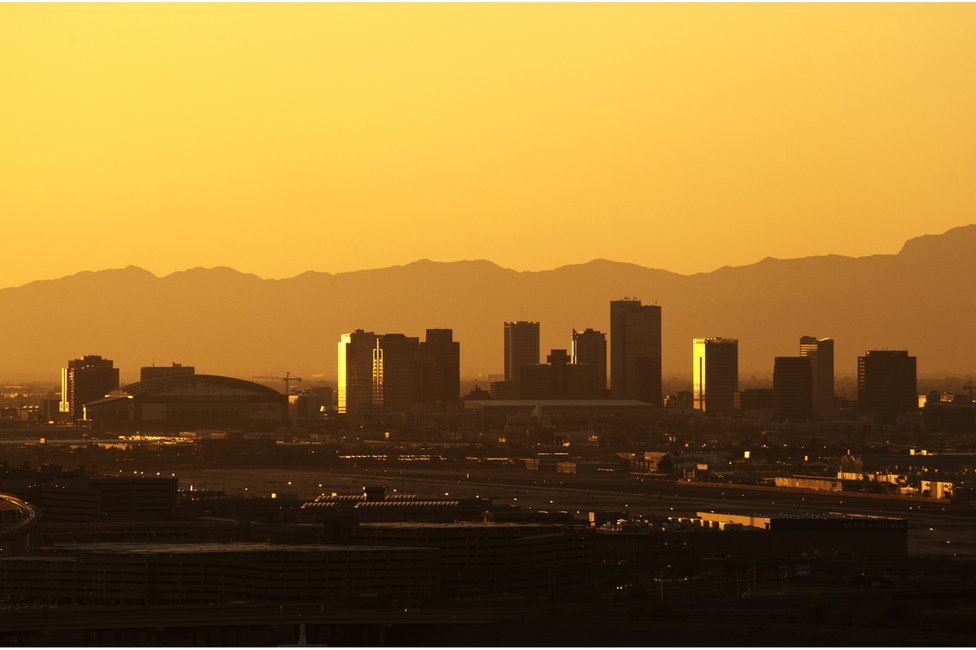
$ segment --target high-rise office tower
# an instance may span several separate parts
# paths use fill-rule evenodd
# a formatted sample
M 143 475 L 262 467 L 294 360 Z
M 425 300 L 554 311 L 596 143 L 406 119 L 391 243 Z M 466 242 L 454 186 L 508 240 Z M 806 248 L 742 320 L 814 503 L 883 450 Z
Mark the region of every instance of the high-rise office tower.
M 140 381 L 146 381 L 165 377 L 195 375 L 195 368 L 192 366 L 184 366 L 174 362 L 171 366 L 156 366 L 142 367 L 140 373 Z
M 410 411 L 417 400 L 421 383 L 421 369 L 418 337 L 406 337 L 403 333 L 378 335 L 372 354 L 372 405 L 377 409 L 402 412 Z
M 460 343 L 453 340 L 453 333 L 451 329 L 426 329 L 426 341 L 420 343 L 420 353 L 422 372 L 420 401 L 427 402 L 458 403 L 460 397 Z
M 373 377 L 373 351 L 376 346 L 377 337 L 375 333 L 358 329 L 350 333 L 342 333 L 338 347 L 338 412 L 345 414 L 358 414 L 369 409 L 373 399 L 372 381 Z
M 738 339 L 716 338 L 694 338 L 693 343 L 693 407 L 710 415 L 719 415 L 730 414 L 734 409 L 735 394 L 738 390 Z
M 789 420 L 795 422 L 809 420 L 813 414 L 813 384 L 812 361 L 810 357 L 801 356 L 799 357 L 775 357 L 774 362 L 774 394 L 775 414 L 778 420 Z
M 571 350 L 572 364 L 580 366 L 586 364 L 592 368 L 594 375 L 594 383 L 595 395 L 604 396 L 606 392 L 607 372 L 607 342 L 605 333 L 588 328 L 581 332 L 573 330 L 572 337 L 572 346 Z
M 807 357 L 811 359 L 812 381 L 812 403 L 813 415 L 818 418 L 829 418 L 833 416 L 834 410 L 834 342 L 832 338 L 818 338 L 804 335 L 800 340 L 800 357 Z
M 570 365 L 571 358 L 566 349 L 552 349 L 547 356 L 547 363 L 552 369 L 552 377 L 553 393 L 557 399 L 563 399 L 567 397 L 567 370 Z
M 616 399 L 631 399 L 644 401 L 661 406 L 661 307 L 654 305 L 643 306 L 639 300 L 625 299 L 610 302 L 610 360 L 611 396 Z
M 570 356 L 565 349 L 552 349 L 547 357 L 547 364 L 523 365 L 518 386 L 518 399 L 597 399 L 603 397 L 603 393 L 598 393 L 596 388 L 595 371 L 589 363 L 575 364 L 570 363 Z
M 505 380 L 518 382 L 521 367 L 528 365 L 535 365 L 540 363 L 540 322 L 516 321 L 504 323 L 504 364 Z
M 917 409 L 918 403 L 917 391 L 916 358 L 908 355 L 908 351 L 882 350 L 872 350 L 858 358 L 858 407 L 863 413 L 888 418 Z
M 548 364 L 522 365 L 518 383 L 518 398 L 523 400 L 544 399 L 557 399 L 556 388 L 558 381 L 556 377 L 556 368 Z
M 112 360 L 105 359 L 98 355 L 86 355 L 81 358 L 68 361 L 67 367 L 62 368 L 62 397 L 60 405 L 60 412 L 69 414 L 76 419 L 84 418 L 84 404 L 102 398 L 119 387 L 119 370 L 115 368 Z

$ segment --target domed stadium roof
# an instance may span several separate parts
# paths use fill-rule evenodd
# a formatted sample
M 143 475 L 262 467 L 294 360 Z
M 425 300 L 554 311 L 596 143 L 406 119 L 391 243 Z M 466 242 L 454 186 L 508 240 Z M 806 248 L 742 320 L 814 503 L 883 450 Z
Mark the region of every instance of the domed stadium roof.
M 280 399 L 284 396 L 275 389 L 256 383 L 236 378 L 212 375 L 193 374 L 195 375 L 175 375 L 127 384 L 112 392 L 112 396 L 135 397 L 143 396 L 150 397 L 261 397 Z

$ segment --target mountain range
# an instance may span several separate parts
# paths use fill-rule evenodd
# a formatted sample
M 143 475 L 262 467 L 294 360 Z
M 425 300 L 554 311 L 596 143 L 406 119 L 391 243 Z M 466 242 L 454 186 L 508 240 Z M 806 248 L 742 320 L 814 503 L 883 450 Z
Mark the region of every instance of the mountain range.
M 774 356 L 797 355 L 800 335 L 834 337 L 837 375 L 854 375 L 857 356 L 867 349 L 907 349 L 918 358 L 919 375 L 966 374 L 976 371 L 976 338 L 969 338 L 976 319 L 973 281 L 976 258 L 976 224 L 909 240 L 898 253 L 855 258 L 832 255 L 785 260 L 768 258 L 754 264 L 689 275 L 600 259 L 541 272 L 517 272 L 484 260 L 449 262 L 419 261 L 401 266 L 336 274 L 309 272 L 287 279 L 265 279 L 228 268 L 196 268 L 160 277 L 138 267 L 89 272 L 0 290 L 0 380 L 56 379 L 68 358 L 98 353 L 114 360 L 124 380 L 136 379 L 140 365 L 194 364 L 199 371 L 245 377 L 289 371 L 302 377 L 334 380 L 339 333 L 357 328 L 423 337 L 425 328 L 451 327 L 461 342 L 462 376 L 501 372 L 504 320 L 541 320 L 542 359 L 550 348 L 569 348 L 572 328 L 609 330 L 609 301 L 627 296 L 662 305 L 664 375 L 691 376 L 691 339 L 696 336 L 738 337 L 741 374 L 770 374 Z

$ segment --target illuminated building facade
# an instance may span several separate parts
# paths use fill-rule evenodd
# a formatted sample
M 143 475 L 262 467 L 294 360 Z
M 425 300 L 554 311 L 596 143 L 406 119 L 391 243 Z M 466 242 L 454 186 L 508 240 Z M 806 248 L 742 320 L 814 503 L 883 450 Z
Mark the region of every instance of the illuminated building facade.
M 594 389 L 598 397 L 606 395 L 607 375 L 607 341 L 605 333 L 588 328 L 582 332 L 573 330 L 572 336 L 571 359 L 572 364 L 578 366 L 586 364 L 593 370 L 594 378 Z
M 377 337 L 375 333 L 358 329 L 350 333 L 342 334 L 338 346 L 338 383 L 337 408 L 339 414 L 357 414 L 368 410 L 373 402 L 373 351 L 376 346 Z
M 800 356 L 810 358 L 812 377 L 812 407 L 813 415 L 818 418 L 831 418 L 834 411 L 834 342 L 832 338 L 818 338 L 810 336 L 803 336 L 800 340 Z
M 615 399 L 633 399 L 647 402 L 657 406 L 661 406 L 661 307 L 656 305 L 642 305 L 639 300 L 625 299 L 610 302 L 610 360 L 611 396 Z
M 105 359 L 98 355 L 86 355 L 79 359 L 70 360 L 66 367 L 62 369 L 62 397 L 59 410 L 76 419 L 82 419 L 84 415 L 83 408 L 86 403 L 100 399 L 119 387 L 119 370 L 115 368 L 112 360 Z
M 738 340 L 730 338 L 694 338 L 693 343 L 693 407 L 709 415 L 726 415 L 732 413 L 734 409 L 735 395 L 738 390 Z

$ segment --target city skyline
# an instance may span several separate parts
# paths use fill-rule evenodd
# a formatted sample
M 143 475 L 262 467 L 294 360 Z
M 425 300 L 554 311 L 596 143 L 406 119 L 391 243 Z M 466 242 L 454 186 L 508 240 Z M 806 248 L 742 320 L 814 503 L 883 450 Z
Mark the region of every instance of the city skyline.
M 0 142 L 0 643 L 15 647 L 681 647 L 967 647 L 976 634 L 976 349 L 964 329 L 976 320 L 972 266 L 976 256 L 976 3 L 91 3 L 0 3 Z
M 796 352 L 796 335 L 828 331 L 836 340 L 836 376 L 856 376 L 856 356 L 869 348 L 911 349 L 918 355 L 920 376 L 966 375 L 976 363 L 976 349 L 951 345 L 956 323 L 976 319 L 973 303 L 962 299 L 969 287 L 968 260 L 976 254 L 976 225 L 907 241 L 899 254 L 852 259 L 839 257 L 774 260 L 688 277 L 603 260 L 542 273 L 512 273 L 487 262 L 417 263 L 406 266 L 338 276 L 311 273 L 289 280 L 265 280 L 229 269 L 194 270 L 163 278 L 135 268 L 78 275 L 0 292 L 0 310 L 21 316 L 0 322 L 3 382 L 39 379 L 68 359 L 94 350 L 110 354 L 123 369 L 173 360 L 190 360 L 209 371 L 240 376 L 282 374 L 289 370 L 301 376 L 335 380 L 330 339 L 356 325 L 379 331 L 405 331 L 417 334 L 429 327 L 450 327 L 466 344 L 461 373 L 467 378 L 502 372 L 501 358 L 494 350 L 501 342 L 501 322 L 516 317 L 543 322 L 539 350 L 571 348 L 571 330 L 589 327 L 609 333 L 608 302 L 628 295 L 665 306 L 667 314 L 662 333 L 663 376 L 689 376 L 685 352 L 687 340 L 708 331 L 740 337 L 743 376 L 769 374 L 767 359 Z M 64 321 L 66 313 L 84 313 L 86 318 Z

